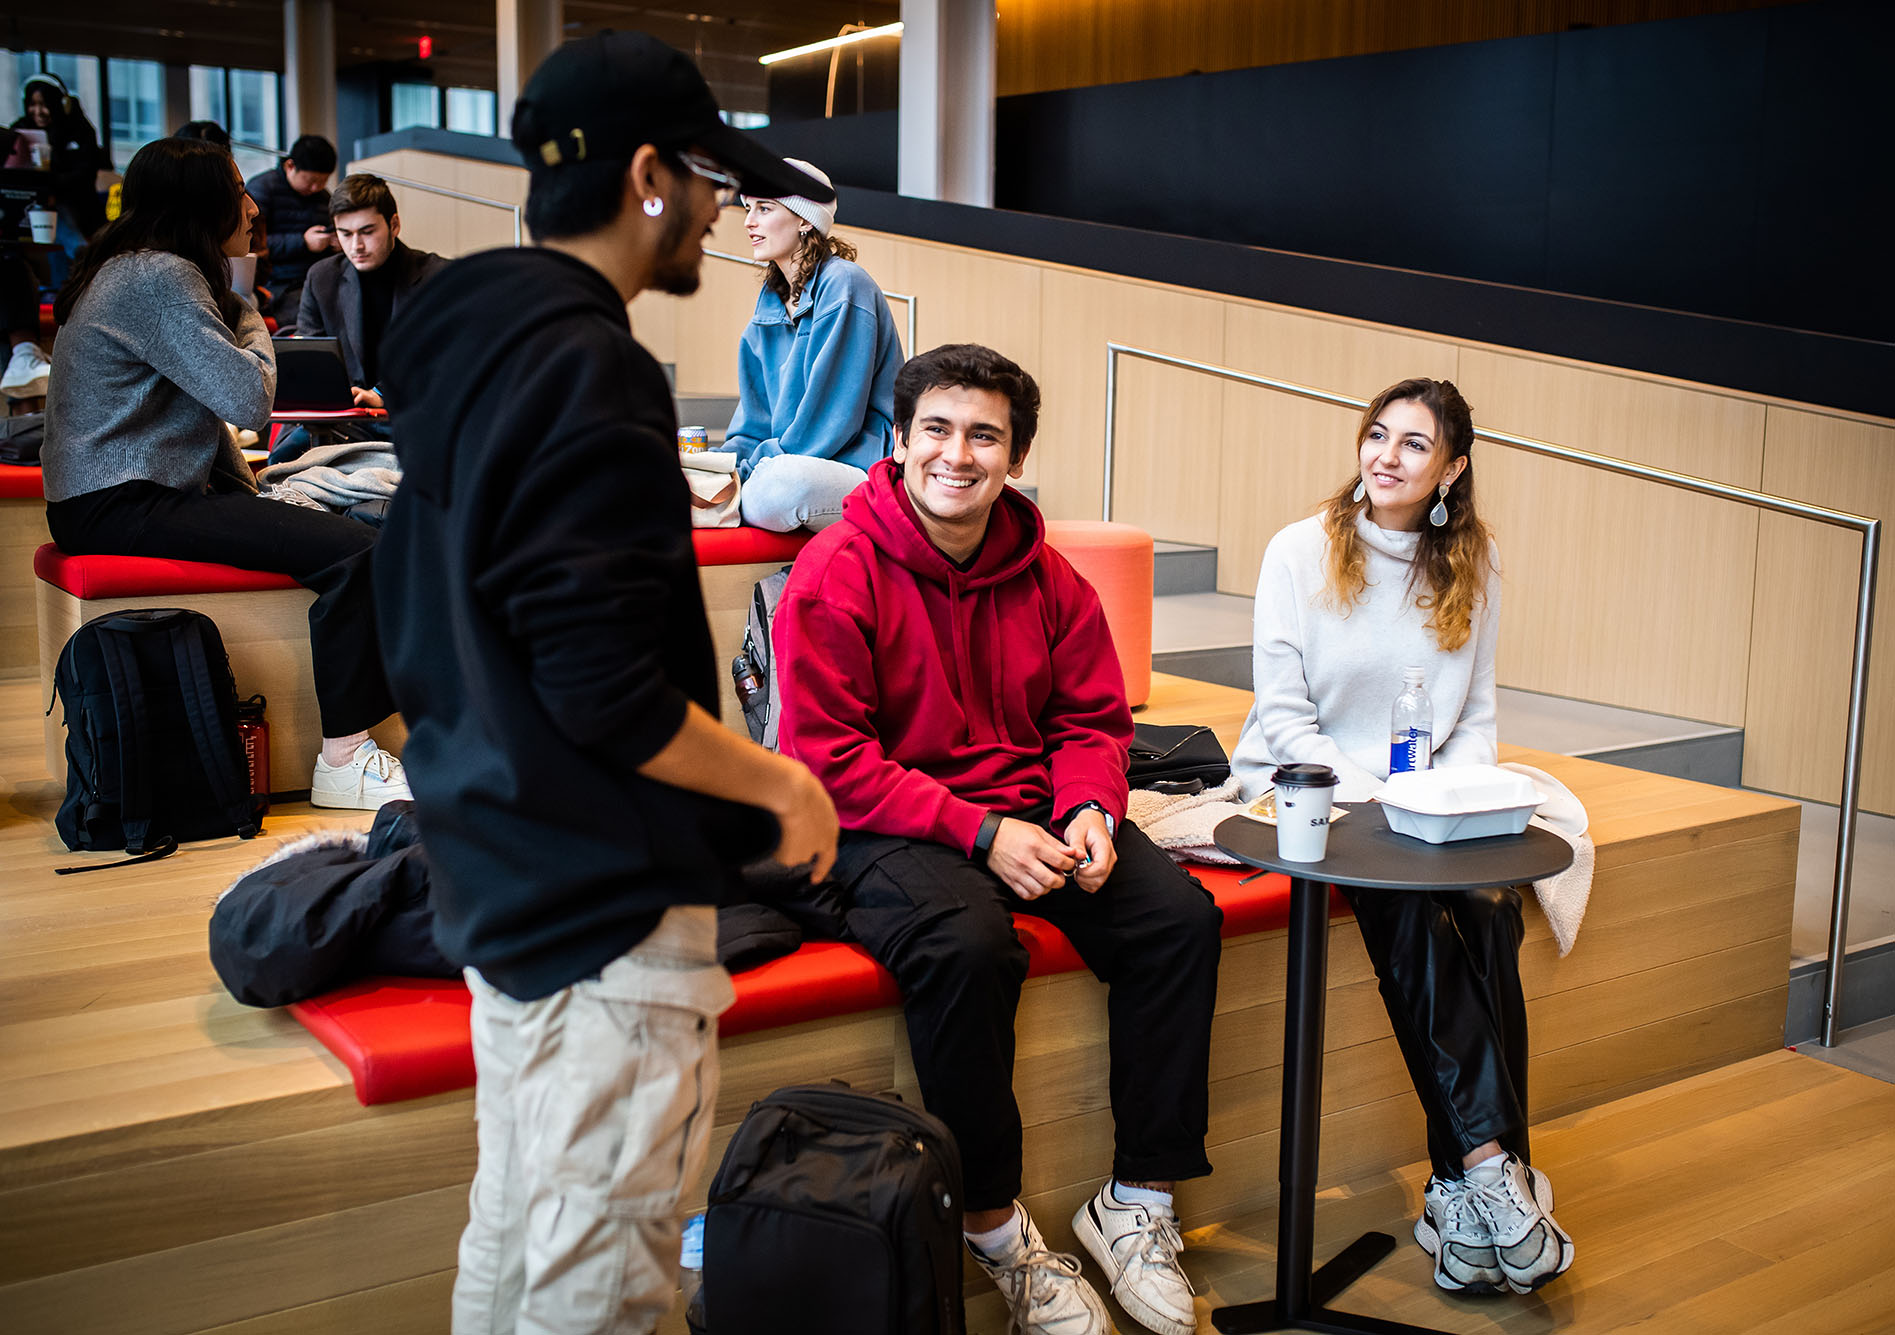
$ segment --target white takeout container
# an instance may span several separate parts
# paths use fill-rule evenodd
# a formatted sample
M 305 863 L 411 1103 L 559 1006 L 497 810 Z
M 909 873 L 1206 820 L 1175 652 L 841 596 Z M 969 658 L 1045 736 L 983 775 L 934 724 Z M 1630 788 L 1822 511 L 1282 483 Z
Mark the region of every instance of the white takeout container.
M 1390 830 L 1432 843 L 1519 834 L 1545 798 L 1527 777 L 1497 766 L 1473 765 L 1392 774 L 1378 797 Z

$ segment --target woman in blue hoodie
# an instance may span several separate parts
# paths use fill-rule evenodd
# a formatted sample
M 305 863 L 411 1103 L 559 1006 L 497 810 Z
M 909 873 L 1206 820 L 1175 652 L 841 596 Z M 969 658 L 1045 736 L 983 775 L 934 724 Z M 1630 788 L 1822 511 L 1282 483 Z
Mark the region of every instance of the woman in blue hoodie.
M 825 528 L 840 516 L 843 499 L 866 477 L 866 468 L 887 454 L 891 445 L 894 376 L 904 360 L 885 296 L 855 260 L 854 247 L 831 235 L 836 206 L 792 195 L 777 199 L 746 197 L 746 228 L 755 258 L 765 262 L 763 287 L 740 347 L 739 407 L 726 433 L 725 447 L 738 452 L 743 522 L 779 532 Z M 829 178 L 808 163 L 785 160 L 827 184 Z

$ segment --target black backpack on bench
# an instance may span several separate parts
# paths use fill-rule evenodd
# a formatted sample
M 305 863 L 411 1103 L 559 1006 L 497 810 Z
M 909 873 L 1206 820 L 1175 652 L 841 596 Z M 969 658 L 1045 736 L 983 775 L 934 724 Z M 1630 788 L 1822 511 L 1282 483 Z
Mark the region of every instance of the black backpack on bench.
M 963 1335 L 961 1166 L 958 1147 L 943 1122 L 890 1096 L 861 1093 L 838 1082 L 781 1088 L 755 1104 L 731 1140 L 710 1189 L 704 1239 L 702 1308 L 689 1314 L 692 1330 L 718 1335 L 795 1330 L 823 1331 L 825 1335 Z
M 82 625 L 65 645 L 55 670 L 55 693 L 65 705 L 67 792 L 54 823 L 70 850 L 124 849 L 133 854 L 169 852 L 178 841 L 258 834 L 259 824 L 237 721 L 235 684 L 221 637 L 212 619 L 185 609 L 150 609 L 105 614 Z

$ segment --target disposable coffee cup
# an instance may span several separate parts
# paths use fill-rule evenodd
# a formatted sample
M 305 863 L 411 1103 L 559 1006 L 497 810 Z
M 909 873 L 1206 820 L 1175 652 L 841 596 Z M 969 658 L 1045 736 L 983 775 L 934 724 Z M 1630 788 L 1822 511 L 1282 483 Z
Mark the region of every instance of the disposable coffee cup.
M 57 212 L 49 209 L 28 209 L 27 216 L 33 242 L 39 244 L 51 244 L 55 242 L 57 225 Z
M 1298 763 L 1279 766 L 1273 775 L 1276 793 L 1278 855 L 1285 861 L 1317 863 L 1325 859 L 1332 799 L 1338 780 L 1332 768 L 1322 764 Z

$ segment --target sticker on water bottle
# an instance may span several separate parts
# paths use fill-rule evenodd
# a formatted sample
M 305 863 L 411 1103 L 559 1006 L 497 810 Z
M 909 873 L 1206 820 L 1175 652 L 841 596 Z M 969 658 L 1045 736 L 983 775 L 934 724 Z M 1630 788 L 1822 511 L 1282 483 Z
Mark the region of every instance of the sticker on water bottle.
M 1391 774 L 1411 771 L 1430 767 L 1424 758 L 1431 758 L 1431 734 L 1410 726 L 1404 732 L 1391 737 L 1390 763 L 1389 770 Z

